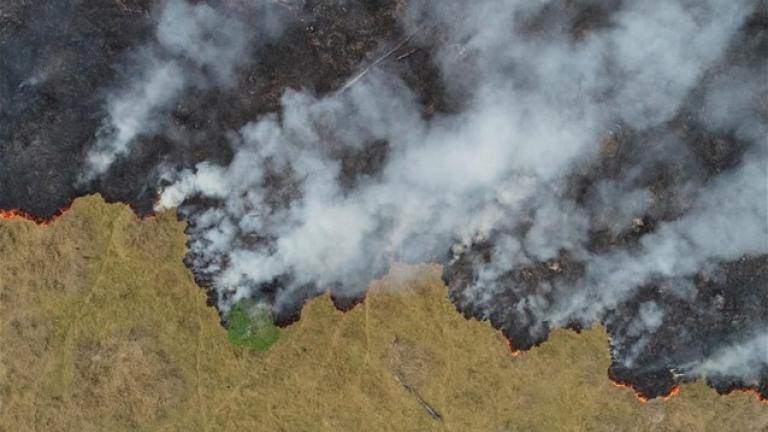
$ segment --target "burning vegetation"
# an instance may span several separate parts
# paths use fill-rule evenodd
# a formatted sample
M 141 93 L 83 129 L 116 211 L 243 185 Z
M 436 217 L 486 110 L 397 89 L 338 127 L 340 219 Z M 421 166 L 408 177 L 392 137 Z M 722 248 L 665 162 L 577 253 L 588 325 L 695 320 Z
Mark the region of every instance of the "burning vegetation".
M 17 209 L 5 210 L 0 208 L 0 219 L 4 219 L 9 220 L 18 218 L 33 222 L 38 225 L 48 225 L 53 223 L 67 211 L 68 207 L 60 210 L 48 217 L 37 217 L 25 211 Z
M 328 292 L 339 310 L 349 310 L 363 301 L 369 281 L 385 274 L 394 262 L 440 263 L 452 302 L 465 317 L 488 321 L 506 337 L 513 355 L 543 343 L 557 327 L 578 330 L 604 324 L 611 336 L 609 377 L 645 399 L 673 396 L 682 383 L 702 377 L 720 393 L 747 388 L 768 399 L 768 147 L 765 140 L 768 129 L 768 6 L 765 1 L 572 1 L 528 2 L 399 0 L 247 2 L 243 1 L 129 0 L 108 3 L 39 1 L 10 3 L 0 17 L 0 203 L 2 218 L 21 216 L 43 224 L 76 196 L 99 191 L 107 200 L 127 202 L 141 215 L 175 207 L 187 223 L 188 251 L 185 262 L 225 322 L 238 317 L 237 305 L 252 301 L 267 306 L 277 325 L 297 322 L 305 301 Z

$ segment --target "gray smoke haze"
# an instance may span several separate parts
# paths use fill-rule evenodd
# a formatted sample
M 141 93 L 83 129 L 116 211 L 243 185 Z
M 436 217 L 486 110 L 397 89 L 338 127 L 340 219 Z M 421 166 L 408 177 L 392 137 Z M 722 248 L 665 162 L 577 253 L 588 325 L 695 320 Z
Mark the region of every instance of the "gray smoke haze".
M 739 378 L 749 385 L 758 385 L 761 371 L 768 367 L 768 331 L 763 330 L 738 343 L 728 345 L 721 348 L 708 358 L 696 364 L 688 366 L 687 372 L 699 376 L 730 379 Z
M 241 297 L 260 296 L 260 286 L 281 281 L 272 305 L 277 310 L 324 290 L 357 296 L 394 262 L 444 262 L 449 250 L 453 261 L 476 245 L 492 239 L 492 251 L 461 300 L 480 306 L 494 304 L 505 274 L 534 263 L 557 259 L 563 249 L 585 266 L 581 279 L 561 284 L 545 283 L 508 310 L 510 314 L 533 311 L 533 329 L 579 322 L 589 326 L 632 295 L 640 287 L 659 278 L 685 278 L 714 263 L 768 253 L 768 192 L 765 63 L 729 67 L 728 48 L 754 5 L 748 1 L 681 1 L 607 2 L 595 27 L 577 29 L 575 11 L 557 1 L 411 1 L 401 22 L 418 42 L 433 48 L 448 93 L 458 96 L 462 105 L 454 112 L 425 116 L 412 90 L 382 63 L 340 92 L 322 97 L 303 90 L 288 90 L 282 97 L 282 112 L 254 119 L 229 136 L 235 157 L 227 166 L 204 162 L 184 171 L 162 166 L 166 183 L 156 209 L 178 208 L 189 221 L 194 271 L 210 276 L 224 312 Z M 89 173 L 103 173 L 115 158 L 130 151 L 130 144 L 138 135 L 156 132 L 159 117 L 189 85 L 228 85 L 246 47 L 246 29 L 206 6 L 190 6 L 178 0 L 167 2 L 158 24 L 157 42 L 142 61 L 148 67 L 110 100 L 106 136 L 100 136 L 89 158 Z M 672 188 L 679 200 L 670 205 L 677 217 L 664 220 L 632 246 L 600 252 L 588 248 L 590 233 L 604 229 L 615 234 L 639 226 L 646 211 L 662 207 L 662 200 L 643 180 L 658 160 L 677 161 L 689 177 Z M 734 131 L 747 150 L 734 167 L 709 179 L 687 146 L 668 126 L 684 112 L 712 130 Z M 596 194 L 585 203 L 568 195 L 570 178 L 590 170 L 619 130 L 632 130 L 642 149 L 634 166 L 595 185 Z M 376 142 L 387 142 L 387 156 L 379 169 L 349 177 L 339 154 L 365 151 Z M 666 311 L 655 302 L 644 303 L 628 334 L 640 337 L 634 348 L 638 352 L 663 322 Z M 733 363 L 719 355 L 695 367 L 699 374 L 719 373 Z M 184 207 L 192 199 L 205 199 L 208 207 Z M 679 298 L 696 296 L 680 284 Z M 694 94 L 704 102 L 689 107 Z M 623 358 L 629 365 L 637 352 Z

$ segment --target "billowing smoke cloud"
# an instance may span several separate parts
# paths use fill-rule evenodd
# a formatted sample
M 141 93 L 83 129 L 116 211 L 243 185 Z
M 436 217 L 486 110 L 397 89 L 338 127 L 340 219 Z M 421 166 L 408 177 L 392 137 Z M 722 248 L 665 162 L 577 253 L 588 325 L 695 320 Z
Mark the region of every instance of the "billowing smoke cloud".
M 446 94 L 457 103 L 447 112 L 428 113 L 403 79 L 383 60 L 338 92 L 326 96 L 290 89 L 282 96 L 281 113 L 260 116 L 228 136 L 235 155 L 229 164 L 204 162 L 188 170 L 162 165 L 164 185 L 157 209 L 177 207 L 190 224 L 190 263 L 199 278 L 210 282 L 222 312 L 243 296 L 270 303 L 278 315 L 325 290 L 342 297 L 361 296 L 371 279 L 385 272 L 393 261 L 445 263 L 458 306 L 505 329 L 506 334 L 525 331 L 537 339 L 553 326 L 592 325 L 623 306 L 649 284 L 675 281 L 668 294 L 678 303 L 700 301 L 690 279 L 707 266 L 768 254 L 765 58 L 739 63 L 732 53 L 744 44 L 744 24 L 755 7 L 749 1 L 542 2 L 454 1 L 412 1 L 402 14 L 403 30 L 437 62 Z M 206 6 L 189 6 L 179 0 L 166 3 L 143 76 L 111 99 L 106 133 L 100 137 L 89 159 L 89 172 L 103 172 L 139 134 L 154 132 L 163 111 L 190 85 L 228 85 L 246 47 L 240 26 Z M 615 335 L 630 344 L 614 357 L 631 367 L 669 320 L 671 310 L 660 299 L 643 301 Z M 729 137 L 722 159 L 708 157 L 710 136 Z M 705 376 L 716 368 L 703 362 L 696 369 Z M 548 273 L 567 277 L 538 277 L 543 262 Z M 691 125 L 706 133 L 693 137 Z

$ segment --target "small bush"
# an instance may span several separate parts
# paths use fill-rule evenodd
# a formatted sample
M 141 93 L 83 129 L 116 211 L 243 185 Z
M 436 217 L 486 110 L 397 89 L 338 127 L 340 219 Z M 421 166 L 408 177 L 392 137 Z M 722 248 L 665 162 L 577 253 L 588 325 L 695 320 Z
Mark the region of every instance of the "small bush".
M 265 351 L 276 342 L 279 337 L 279 330 L 273 322 L 269 309 L 263 305 L 258 304 L 249 299 L 242 299 L 235 304 L 230 313 L 227 325 L 228 329 L 228 339 L 234 346 L 249 347 L 254 350 Z

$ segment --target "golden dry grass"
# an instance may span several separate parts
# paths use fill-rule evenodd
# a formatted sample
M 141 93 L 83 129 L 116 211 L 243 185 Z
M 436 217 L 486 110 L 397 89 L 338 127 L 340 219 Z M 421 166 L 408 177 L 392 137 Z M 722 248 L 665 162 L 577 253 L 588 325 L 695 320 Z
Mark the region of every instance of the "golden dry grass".
M 630 390 L 614 387 L 605 375 L 609 362 L 606 332 L 599 328 L 577 334 L 559 330 L 541 347 L 512 358 L 502 337 L 486 323 L 465 320 L 448 301 L 437 266 L 397 267 L 384 280 L 374 282 L 365 302 L 346 314 L 335 310 L 326 296 L 308 303 L 300 322 L 284 330 L 275 346 L 261 354 L 229 346 L 214 310 L 205 305 L 204 295 L 181 262 L 185 244 L 184 226 L 170 213 L 140 222 L 124 205 L 106 205 L 100 197 L 92 196 L 77 200 L 69 211 L 51 226 L 38 226 L 19 218 L 0 221 L 0 431 L 210 431 L 231 430 L 266 431 L 768 431 L 768 408 L 744 392 L 722 397 L 701 384 L 684 385 L 681 394 L 669 401 L 638 402 Z

